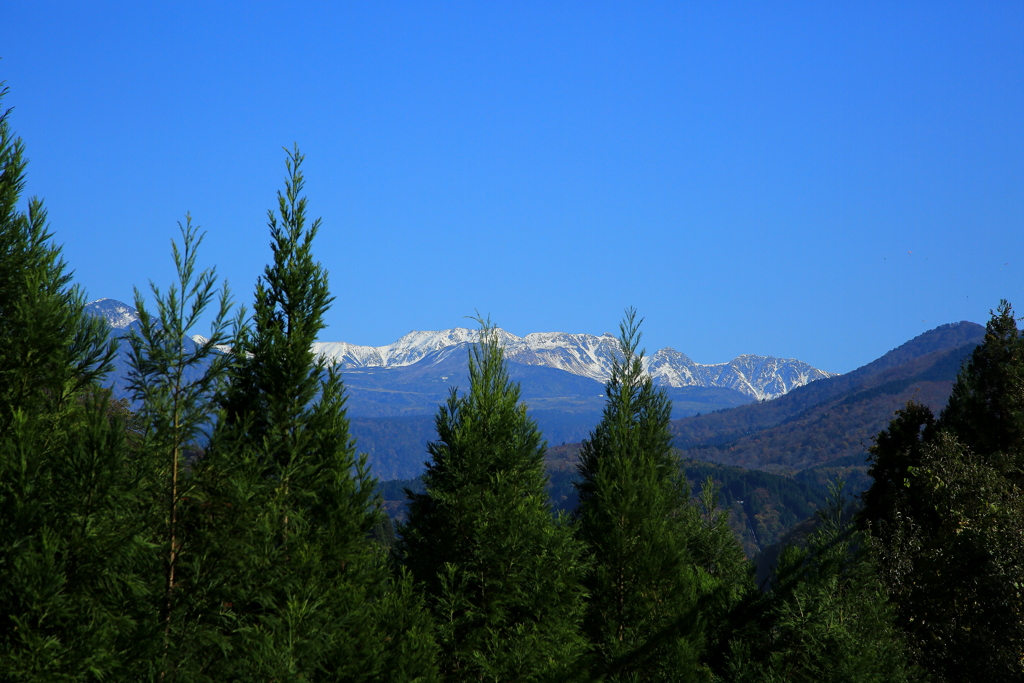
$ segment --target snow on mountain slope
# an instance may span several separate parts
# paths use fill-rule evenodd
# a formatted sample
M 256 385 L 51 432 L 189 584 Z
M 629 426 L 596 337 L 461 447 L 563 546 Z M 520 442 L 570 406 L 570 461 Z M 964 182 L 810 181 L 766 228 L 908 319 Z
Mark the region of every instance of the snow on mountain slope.
M 398 367 L 410 365 L 419 361 L 433 352 L 449 347 L 476 342 L 477 331 L 464 328 L 455 328 L 441 331 L 411 331 L 391 344 L 378 347 L 360 346 L 343 342 L 314 342 L 313 347 L 314 352 L 329 361 L 347 368 L 376 367 Z M 502 340 L 506 345 L 519 338 L 499 330 Z
M 656 384 L 674 387 L 697 386 L 731 388 L 757 399 L 773 398 L 812 381 L 832 376 L 799 360 L 751 355 L 743 355 L 727 363 L 705 365 L 696 363 L 682 353 L 667 347 L 644 359 L 645 370 L 650 373 Z M 617 339 L 612 335 L 571 334 L 558 332 L 529 334 L 521 338 L 499 329 L 500 336 L 505 345 L 507 359 L 517 363 L 555 368 L 603 382 L 610 376 L 612 361 L 617 350 Z M 379 347 L 358 346 L 342 342 L 315 343 L 313 350 L 331 362 L 341 364 L 343 368 L 398 367 L 414 364 L 439 350 L 465 346 L 476 341 L 476 331 L 461 328 L 434 332 L 416 331 L 408 333 L 392 344 Z
M 112 329 L 126 331 L 131 328 L 133 324 L 139 321 L 138 313 L 134 308 L 122 302 L 107 298 L 102 298 L 88 304 L 86 308 L 90 313 L 104 318 Z
M 815 380 L 834 376 L 798 360 L 744 354 L 725 364 L 699 364 L 674 349 L 666 348 L 644 358 L 644 367 L 658 385 L 673 387 L 720 387 L 733 389 L 756 399 L 774 398 Z M 557 332 L 529 334 L 521 338 L 499 329 L 498 333 L 510 361 L 520 364 L 553 368 L 603 382 L 610 376 L 613 359 L 618 349 L 617 338 L 607 333 L 600 336 Z M 412 331 L 391 344 L 378 347 L 362 346 L 341 342 L 316 342 L 312 350 L 328 361 L 349 369 L 377 367 L 405 367 L 422 361 L 428 365 L 440 362 L 456 353 L 464 354 L 468 345 L 476 341 L 478 332 L 463 327 L 439 331 Z M 89 311 L 106 319 L 113 330 L 125 333 L 138 321 L 137 311 L 125 304 L 111 299 L 100 299 L 86 306 Z M 191 340 L 201 344 L 207 340 L 196 334 Z M 220 351 L 228 352 L 230 347 L 218 347 Z
M 506 355 L 512 361 L 529 365 L 539 365 L 556 368 L 603 382 L 610 376 L 613 359 L 618 347 L 615 337 L 607 333 L 599 337 L 587 334 L 555 333 L 532 333 L 521 339 L 516 338 L 518 343 L 507 346 Z
M 201 334 L 195 334 L 190 337 L 197 345 L 201 346 L 207 343 L 210 340 Z M 230 353 L 232 349 L 231 345 L 223 344 L 215 344 L 212 348 L 223 353 Z

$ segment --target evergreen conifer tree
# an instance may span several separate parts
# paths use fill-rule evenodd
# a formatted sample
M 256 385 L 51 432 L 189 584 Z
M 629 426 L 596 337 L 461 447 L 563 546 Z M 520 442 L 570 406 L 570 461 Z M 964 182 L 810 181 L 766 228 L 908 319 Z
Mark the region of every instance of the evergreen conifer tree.
M 592 676 L 618 680 L 659 681 L 708 680 L 711 675 L 704 658 L 709 627 L 728 606 L 744 574 L 742 557 L 723 520 L 714 515 L 714 503 L 708 498 L 708 521 L 703 521 L 670 443 L 671 402 L 643 370 L 639 326 L 634 309 L 629 309 L 620 327 L 619 353 L 606 386 L 607 402 L 601 422 L 583 444 L 580 461 L 579 504 L 577 512 L 579 534 L 589 549 L 593 565 L 587 584 L 589 595 L 586 630 L 595 652 Z
M 181 248 L 171 243 L 178 281 L 163 292 L 154 284 L 150 285 L 157 307 L 154 315 L 147 310 L 142 294 L 136 289 L 135 304 L 139 317 L 139 328 L 130 338 L 130 386 L 140 407 L 141 440 L 137 447 L 144 469 L 139 492 L 149 504 L 145 509 L 150 524 L 152 542 L 157 551 L 148 575 L 160 581 L 150 585 L 153 606 L 149 629 L 140 630 L 140 640 L 160 644 L 151 657 L 140 657 L 135 674 L 155 666 L 152 675 L 163 681 L 194 680 L 204 669 L 220 632 L 217 606 L 208 593 L 217 582 L 216 558 L 228 549 L 220 546 L 205 519 L 209 516 L 200 506 L 203 478 L 197 475 L 217 411 L 217 396 L 224 389 L 230 357 L 215 348 L 229 342 L 227 317 L 232 304 L 226 282 L 217 293 L 215 269 L 207 269 L 196 275 L 195 260 L 203 237 L 188 216 L 184 225 L 179 224 L 183 239 Z M 218 305 L 207 340 L 197 344 L 187 335 L 216 297 Z
M 268 212 L 274 259 L 257 285 L 252 325 L 237 340 L 224 414 L 205 467 L 210 470 L 211 494 L 222 531 L 241 541 L 248 550 L 223 594 L 224 617 L 233 623 L 227 653 L 214 669 L 222 680 L 429 680 L 433 670 L 433 647 L 429 620 L 407 578 L 392 579 L 383 555 L 368 536 L 381 514 L 364 456 L 356 453 L 346 417 L 344 388 L 339 371 L 314 356 L 312 349 L 332 299 L 323 267 L 312 258 L 312 243 L 321 223 L 317 219 L 307 228 L 300 153 L 296 149 L 288 155 L 286 191 L 278 194 L 278 213 Z
M 52 244 L 42 201 L 32 198 L 26 211 L 18 209 L 26 164 L 22 142 L 12 134 L 7 111 L 0 113 L 0 673 L 8 681 L 75 681 L 126 676 L 125 653 L 133 650 L 132 634 L 146 610 L 135 591 L 139 565 L 146 552 L 144 533 L 133 513 L 136 468 L 126 447 L 123 424 L 111 414 L 109 394 L 96 385 L 110 367 L 115 348 L 108 339 L 104 322 L 85 313 L 82 293 L 73 286 L 59 247 Z M 0 85 L 0 99 L 8 92 Z
M 580 587 L 582 550 L 566 524 L 553 518 L 548 504 L 543 463 L 545 445 L 534 421 L 527 416 L 518 385 L 510 381 L 498 330 L 487 321 L 480 320 L 479 337 L 469 356 L 469 392 L 460 396 L 454 388 L 436 418 L 438 440 L 430 444 L 424 494 L 407 493 L 410 499 L 408 522 L 401 528 L 400 548 L 414 577 L 424 586 L 437 623 L 443 676 L 449 681 L 537 681 L 566 676 L 574 670 L 585 645 L 579 631 L 582 606 Z
M 970 445 L 974 452 L 992 457 L 994 465 L 998 461 L 1003 473 L 1011 477 L 1019 484 L 1024 483 L 1024 410 L 1024 336 L 1019 332 L 1011 305 L 1004 299 L 988 320 L 984 342 L 975 349 L 957 379 L 946 407 L 940 415 L 938 428 L 955 433 L 961 441 Z

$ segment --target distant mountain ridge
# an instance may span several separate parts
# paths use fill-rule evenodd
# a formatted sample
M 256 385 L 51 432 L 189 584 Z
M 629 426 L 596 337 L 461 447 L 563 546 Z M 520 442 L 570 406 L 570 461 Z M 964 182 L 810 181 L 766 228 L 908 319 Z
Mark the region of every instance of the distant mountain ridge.
M 119 339 L 118 351 L 113 360 L 113 369 L 104 384 L 114 392 L 114 397 L 132 399 L 132 392 L 129 379 L 131 371 L 129 337 L 132 332 L 140 329 L 140 319 L 137 310 L 125 303 L 114 299 L 105 298 L 96 300 L 86 305 L 85 310 L 93 315 L 104 318 L 110 328 L 110 336 Z M 199 377 L 204 370 L 200 367 L 193 367 L 186 371 L 185 376 L 188 381 Z M 185 339 L 181 342 L 191 350 L 198 342 L 194 339 Z M 132 409 L 138 409 L 139 405 L 133 402 Z
M 667 387 L 714 387 L 734 390 L 755 400 L 776 398 L 811 382 L 837 376 L 798 360 L 745 354 L 726 363 L 700 364 L 673 348 L 664 348 L 644 358 L 644 367 L 657 385 Z M 505 346 L 506 357 L 511 363 L 551 368 L 603 383 L 610 377 L 612 364 L 618 349 L 616 338 L 610 334 L 597 335 L 556 332 L 532 333 L 520 338 L 499 328 L 499 338 Z M 315 342 L 312 350 L 328 361 L 345 369 L 390 368 L 408 367 L 422 363 L 430 365 L 442 364 L 455 354 L 465 359 L 469 346 L 476 341 L 477 332 L 463 327 L 439 331 L 412 331 L 391 344 L 377 347 L 355 345 L 345 342 Z M 129 305 L 113 299 L 98 299 L 86 307 L 93 314 L 104 318 L 117 336 L 124 336 L 138 321 L 138 313 Z M 200 334 L 192 338 L 200 344 L 206 341 Z
M 657 385 L 669 387 L 718 387 L 732 389 L 757 400 L 774 398 L 814 381 L 835 376 L 796 359 L 784 359 L 754 355 L 742 355 L 726 363 L 700 364 L 674 349 L 666 348 L 644 358 L 644 366 Z M 562 332 L 532 333 L 520 338 L 499 328 L 499 337 L 504 344 L 506 358 L 513 363 L 553 368 L 603 383 L 609 376 L 618 345 L 614 335 L 571 334 Z M 462 328 L 438 331 L 412 331 L 391 344 L 377 347 L 355 345 L 345 342 L 317 342 L 313 351 L 345 369 L 386 368 L 404 367 L 426 361 L 441 362 L 457 351 L 465 356 L 467 346 L 476 341 L 476 331 Z
M 662 349 L 648 359 L 647 369 L 671 396 L 675 418 L 672 426 L 674 445 L 692 459 L 781 472 L 818 484 L 829 476 L 842 475 L 856 488 L 864 481 L 864 456 L 873 436 L 888 423 L 893 411 L 912 397 L 938 411 L 944 405 L 962 359 L 983 339 L 984 328 L 971 322 L 943 325 L 922 334 L 872 362 L 845 375 L 831 375 L 799 385 L 806 370 L 792 361 L 744 355 L 729 363 L 701 366 L 673 349 Z M 427 443 L 435 437 L 433 417 L 453 386 L 466 389 L 468 347 L 475 339 L 476 331 L 458 328 L 439 332 L 414 332 L 386 347 L 362 347 L 341 343 L 319 343 L 314 350 L 342 359 L 352 430 L 361 451 L 368 453 L 372 470 L 383 479 L 417 477 L 423 470 Z M 597 377 L 609 370 L 616 343 L 611 335 L 532 334 L 522 339 L 503 332 L 508 351 L 510 376 L 522 386 L 522 397 L 556 454 L 564 447 L 568 458 L 598 421 L 604 405 L 603 386 Z M 125 337 L 138 323 L 137 311 L 122 302 L 106 299 L 90 303 L 87 310 L 109 321 L 112 336 Z M 108 383 L 119 397 L 128 397 L 128 345 L 123 342 Z M 755 385 L 762 395 L 785 390 L 785 394 L 768 401 L 755 401 L 748 386 Z M 733 387 L 748 382 L 746 394 Z M 695 385 L 706 380 L 711 386 Z
M 863 464 L 873 437 L 889 423 L 895 411 L 911 399 L 929 406 L 936 414 L 944 407 L 962 362 L 984 338 L 985 327 L 965 321 L 939 326 L 918 336 L 857 370 L 800 388 L 774 401 L 750 404 L 718 412 L 680 419 L 672 423 L 674 445 L 691 458 L 750 468 L 796 471 L 825 466 L 842 460 L 844 467 Z
M 368 453 L 374 473 L 386 478 L 408 478 L 421 473 L 427 444 L 434 436 L 433 417 L 453 387 L 468 387 L 467 359 L 477 331 L 458 328 L 439 332 L 412 332 L 387 347 L 362 347 L 340 342 L 315 343 L 313 350 L 341 364 L 348 399 L 347 410 L 360 450 Z M 605 401 L 603 384 L 618 346 L 614 336 L 539 332 L 520 338 L 502 331 L 512 379 L 521 385 L 523 400 L 550 443 L 571 443 L 584 438 L 599 420 Z M 673 349 L 662 349 L 647 359 L 647 369 L 672 398 L 674 417 L 706 413 L 755 401 L 759 397 L 774 396 L 818 378 L 831 376 L 798 361 L 747 355 L 719 365 L 699 365 Z M 138 314 L 131 306 L 108 298 L 89 303 L 87 310 L 109 322 L 112 336 L 123 338 L 107 383 L 119 398 L 132 398 L 129 383 L 129 350 L 124 338 L 138 323 Z M 187 345 L 206 342 L 199 334 L 182 342 Z

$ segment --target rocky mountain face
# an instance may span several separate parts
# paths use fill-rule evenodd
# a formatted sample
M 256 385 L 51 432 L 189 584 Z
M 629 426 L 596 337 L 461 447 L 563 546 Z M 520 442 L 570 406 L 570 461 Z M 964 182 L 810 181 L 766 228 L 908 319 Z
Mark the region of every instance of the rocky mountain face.
M 139 320 L 138 312 L 132 307 L 122 302 L 107 298 L 103 298 L 92 302 L 86 306 L 87 312 L 105 319 L 113 333 L 120 335 L 126 334 L 135 327 Z
M 671 348 L 666 348 L 644 358 L 645 368 L 658 385 L 669 387 L 716 387 L 732 389 L 756 400 L 774 398 L 813 381 L 835 376 L 798 360 L 751 355 L 743 355 L 727 363 L 713 364 L 696 363 L 684 354 Z M 559 332 L 529 334 L 521 338 L 499 329 L 500 336 L 505 345 L 507 360 L 518 364 L 553 368 L 603 383 L 610 377 L 612 362 L 617 350 L 617 341 L 613 335 L 572 334 Z M 438 364 L 455 353 L 465 357 L 467 347 L 475 341 L 476 331 L 464 328 L 430 332 L 412 331 L 392 344 L 378 347 L 360 346 L 342 342 L 322 342 L 314 345 L 315 351 L 325 358 L 348 369 L 405 367 L 426 361 Z

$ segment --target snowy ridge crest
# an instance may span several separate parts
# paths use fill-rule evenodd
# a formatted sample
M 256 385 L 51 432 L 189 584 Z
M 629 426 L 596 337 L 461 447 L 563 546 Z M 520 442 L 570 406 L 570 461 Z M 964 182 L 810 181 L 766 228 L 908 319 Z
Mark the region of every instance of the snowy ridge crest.
M 410 365 L 419 361 L 429 354 L 451 347 L 475 343 L 478 336 L 478 331 L 464 328 L 456 328 L 442 331 L 411 331 L 391 344 L 378 347 L 360 346 L 343 342 L 314 342 L 313 352 L 332 364 L 340 364 L 344 368 L 381 367 L 398 367 Z M 507 348 L 511 341 L 519 338 L 502 330 L 498 330 L 499 337 Z
M 85 309 L 94 315 L 104 318 L 113 330 L 129 330 L 133 324 L 140 320 L 136 310 L 123 302 L 103 297 L 88 304 Z
M 759 400 L 773 398 L 816 380 L 835 376 L 798 360 L 752 355 L 742 355 L 726 363 L 701 365 L 675 349 L 664 348 L 643 359 L 644 368 L 656 385 L 674 387 L 720 387 L 733 389 Z M 519 337 L 498 328 L 497 332 L 509 361 L 522 364 L 554 368 L 602 382 L 608 380 L 618 349 L 618 341 L 614 335 L 573 334 L 560 332 L 534 333 Z M 313 344 L 313 352 L 327 362 L 344 368 L 401 367 L 423 362 L 428 364 L 441 361 L 455 353 L 465 354 L 468 346 L 478 340 L 478 330 L 454 328 L 440 331 L 412 331 L 390 344 L 378 347 L 356 345 L 345 342 L 318 342 Z M 113 330 L 126 332 L 139 321 L 137 311 L 126 304 L 112 299 L 99 299 L 85 307 L 90 313 L 104 318 Z M 206 343 L 206 338 L 195 334 L 191 340 L 199 344 Z M 217 346 L 221 352 L 230 352 L 230 346 Z
M 812 381 L 835 376 L 798 360 L 744 354 L 726 363 L 701 365 L 675 349 L 666 348 L 644 358 L 644 367 L 657 385 L 675 387 L 697 386 L 730 388 L 759 400 L 773 398 Z M 557 332 L 529 334 L 520 338 L 499 328 L 498 333 L 505 346 L 506 359 L 517 363 L 555 368 L 602 382 L 609 378 L 618 347 L 617 338 L 607 333 L 600 336 Z M 314 351 L 329 363 L 340 364 L 343 368 L 400 367 L 414 364 L 428 358 L 438 359 L 477 341 L 477 332 L 463 327 L 440 331 L 412 331 L 392 344 L 379 347 L 359 346 L 343 342 L 322 342 L 314 344 Z
M 197 345 L 202 346 L 208 343 L 209 339 L 200 334 L 195 334 L 190 337 Z M 225 344 L 214 344 L 212 348 L 222 353 L 232 353 L 232 346 Z

